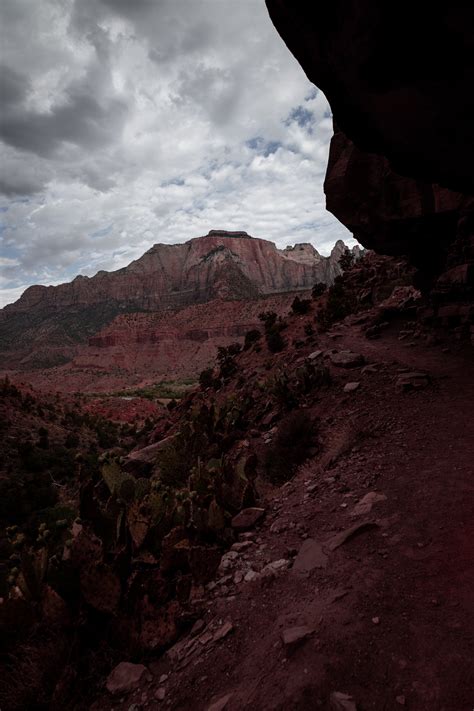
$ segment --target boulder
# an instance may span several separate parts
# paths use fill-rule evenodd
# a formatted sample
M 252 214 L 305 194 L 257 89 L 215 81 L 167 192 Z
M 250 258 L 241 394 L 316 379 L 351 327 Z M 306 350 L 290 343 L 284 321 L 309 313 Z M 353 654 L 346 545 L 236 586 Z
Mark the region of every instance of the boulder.
M 344 387 L 344 392 L 348 393 L 356 391 L 359 387 L 360 386 L 360 382 L 348 382 Z
M 236 531 L 245 531 L 252 528 L 262 519 L 265 514 L 265 509 L 256 507 L 252 507 L 241 510 L 232 520 L 231 525 Z
M 398 388 L 404 391 L 415 389 L 420 389 L 425 387 L 429 384 L 430 380 L 429 376 L 425 373 L 419 372 L 410 372 L 400 375 L 397 379 L 396 384 Z
M 207 709 L 207 711 L 224 711 L 232 697 L 232 694 L 228 694 L 213 702 Z
M 340 351 L 333 351 L 329 353 L 329 357 L 332 363 L 338 367 L 347 368 L 355 368 L 364 365 L 365 361 L 364 357 L 360 354 L 355 353 L 349 350 L 344 350 Z
M 109 692 L 113 694 L 125 694 L 134 690 L 139 684 L 147 669 L 143 664 L 135 664 L 127 662 L 120 662 L 113 670 L 108 677 L 106 683 L 106 687 Z
M 383 494 L 380 494 L 376 492 L 369 492 L 355 505 L 353 510 L 351 516 L 355 517 L 363 515 L 370 513 L 374 504 L 385 501 L 387 497 Z
M 213 636 L 213 641 L 215 642 L 219 641 L 224 638 L 233 631 L 234 627 L 230 621 L 227 621 L 220 627 L 216 631 Z
M 375 491 L 369 491 L 369 493 L 364 496 L 357 503 L 354 507 L 352 511 L 351 516 L 363 516 L 371 512 L 373 506 L 381 501 L 386 501 L 387 497 L 383 494 L 379 494 Z
M 341 692 L 333 692 L 330 696 L 330 707 L 331 711 L 358 711 L 353 697 L 345 693 Z
M 292 571 L 297 574 L 306 574 L 317 568 L 325 568 L 327 564 L 327 555 L 324 553 L 322 544 L 318 541 L 309 537 L 303 543 L 294 561 Z
M 335 550 L 352 538 L 361 533 L 378 527 L 378 524 L 372 521 L 360 523 L 346 529 L 332 537 L 324 546 L 327 550 L 331 552 Z
M 283 643 L 285 647 L 296 648 L 294 647 L 298 646 L 308 639 L 314 633 L 314 629 L 310 627 L 306 626 L 296 626 L 283 630 L 281 637 Z

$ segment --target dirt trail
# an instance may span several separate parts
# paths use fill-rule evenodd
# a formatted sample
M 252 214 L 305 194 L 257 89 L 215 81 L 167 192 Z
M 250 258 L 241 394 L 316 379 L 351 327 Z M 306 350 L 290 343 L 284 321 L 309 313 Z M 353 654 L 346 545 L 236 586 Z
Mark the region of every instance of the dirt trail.
M 444 711 L 470 711 L 474 706 L 474 554 L 474 369 L 471 354 L 444 353 L 440 347 L 410 346 L 389 332 L 378 341 L 368 341 L 352 328 L 340 328 L 341 337 L 327 342 L 326 347 L 348 348 L 365 354 L 369 363 L 379 363 L 375 371 L 345 371 L 329 396 L 314 405 L 314 413 L 334 435 L 334 463 L 322 471 L 317 457 L 303 465 L 296 477 L 265 502 L 267 514 L 247 550 L 237 553 L 204 606 L 203 620 L 211 631 L 230 621 L 233 627 L 219 642 L 200 637 L 177 662 L 166 656 L 152 665 L 153 681 L 144 684 L 132 695 L 116 703 L 114 708 L 136 708 L 203 709 L 332 709 Z M 395 384 L 401 368 L 429 371 L 434 382 L 420 391 L 402 392 Z M 376 523 L 331 551 L 335 535 L 361 522 Z M 380 495 L 370 511 L 353 516 L 356 503 L 371 492 Z M 293 633 L 306 637 L 298 644 L 284 645 L 282 632 L 303 626 L 309 629 Z M 263 565 L 284 559 L 289 562 L 273 572 L 261 573 Z M 295 556 L 305 545 L 307 573 L 295 570 L 302 561 Z M 341 393 L 346 381 L 361 382 L 355 393 Z M 250 568 L 259 572 L 254 581 L 239 580 Z M 336 704 L 334 691 L 353 697 Z

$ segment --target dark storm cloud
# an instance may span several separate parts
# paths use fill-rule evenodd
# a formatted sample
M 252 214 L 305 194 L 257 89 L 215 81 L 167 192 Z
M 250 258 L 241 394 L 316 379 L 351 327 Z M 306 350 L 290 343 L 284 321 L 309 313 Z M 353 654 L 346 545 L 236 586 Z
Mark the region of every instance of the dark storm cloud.
M 117 13 L 131 19 L 138 17 L 144 13 L 157 12 L 164 3 L 160 0 L 99 0 L 101 4 L 107 7 Z
M 45 186 L 46 182 L 37 182 L 34 180 L 30 180 L 26 177 L 22 177 L 15 180 L 15 177 L 7 176 L 0 176 L 0 193 L 7 197 L 11 197 L 25 195 L 31 195 L 40 192 Z
M 16 299 L 23 285 L 66 281 L 80 272 L 91 275 L 99 269 L 120 268 L 157 242 L 183 241 L 217 227 L 246 230 L 255 236 L 273 239 L 282 247 L 293 239 L 315 242 L 324 253 L 344 231 L 323 209 L 322 187 L 331 123 L 326 114 L 327 102 L 311 85 L 274 30 L 262 0 L 1 0 L 0 139 L 0 242 L 0 304 Z
M 24 101 L 30 88 L 30 83 L 28 78 L 6 65 L 0 63 L 0 100 L 2 104 L 2 112 L 6 111 L 8 107 L 20 104 Z
M 116 95 L 111 85 L 110 59 L 108 35 L 99 26 L 88 37 L 95 50 L 95 56 L 90 60 L 83 78 L 71 81 L 55 99 L 53 105 L 46 110 L 41 111 L 24 105 L 31 84 L 28 79 L 7 65 L 2 70 L 2 99 L 5 90 L 6 97 L 0 119 L 0 138 L 6 144 L 21 150 L 29 151 L 43 157 L 51 157 L 65 142 L 73 144 L 87 150 L 103 147 L 116 139 L 125 121 L 128 107 L 124 99 Z
M 234 113 L 240 96 L 238 79 L 228 71 L 213 67 L 207 67 L 203 65 L 194 66 L 192 71 L 183 72 L 180 76 L 176 86 L 177 90 L 177 96 L 175 100 L 178 105 L 191 102 L 199 106 L 209 117 L 213 124 L 221 127 L 230 121 Z
M 40 156 L 47 157 L 54 153 L 63 142 L 69 142 L 86 149 L 101 148 L 112 140 L 115 132 L 123 125 L 127 108 L 126 104 L 118 99 L 112 99 L 104 103 L 79 90 L 70 90 L 66 95 L 65 103 L 46 113 L 41 113 L 33 111 L 5 112 L 0 121 L 0 138 L 7 144 L 19 149 L 33 152 Z

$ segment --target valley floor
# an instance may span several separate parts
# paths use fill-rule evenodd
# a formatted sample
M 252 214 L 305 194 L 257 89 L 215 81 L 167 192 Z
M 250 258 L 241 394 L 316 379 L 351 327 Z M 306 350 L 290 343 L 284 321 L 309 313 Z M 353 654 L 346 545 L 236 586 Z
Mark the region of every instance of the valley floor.
M 380 340 L 368 341 L 349 326 L 340 326 L 338 340 L 326 342 L 325 347 L 349 348 L 364 355 L 373 367 L 345 372 L 330 393 L 312 406 L 313 414 L 320 418 L 323 455 L 305 463 L 289 483 L 265 496 L 266 517 L 242 542 L 252 541 L 229 557 L 217 579 L 195 603 L 201 620 L 194 632 L 149 666 L 150 674 L 131 695 L 112 699 L 106 692 L 91 708 L 205 710 L 213 711 L 315 709 L 390 711 L 405 708 L 417 711 L 471 711 L 474 703 L 474 471 L 474 369 L 471 355 L 446 352 L 440 347 L 409 345 L 390 330 Z M 404 392 L 395 384 L 402 370 L 429 371 L 433 382 L 426 388 Z M 360 523 L 370 523 L 342 542 L 336 536 Z M 349 381 L 361 382 L 357 390 L 345 394 L 342 387 Z

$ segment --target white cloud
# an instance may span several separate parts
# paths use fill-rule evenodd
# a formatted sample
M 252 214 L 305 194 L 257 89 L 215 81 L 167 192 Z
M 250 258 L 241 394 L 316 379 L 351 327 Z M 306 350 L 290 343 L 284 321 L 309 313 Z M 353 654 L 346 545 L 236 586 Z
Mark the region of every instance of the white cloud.
M 308 240 L 326 254 L 336 239 L 351 236 L 325 209 L 322 187 L 332 129 L 326 99 L 310 83 L 277 34 L 260 0 L 238 2 L 179 0 L 134 0 L 46 0 L 33 6 L 29 0 L 3 0 L 2 11 L 8 31 L 2 52 L 9 99 L 0 122 L 2 171 L 0 184 L 5 196 L 0 202 L 0 234 L 3 258 L 0 288 L 4 302 L 32 283 L 50 283 L 67 280 L 80 272 L 91 275 L 99 269 L 117 269 L 141 254 L 155 242 L 181 242 L 216 228 L 247 230 L 253 236 L 275 240 L 279 246 Z

